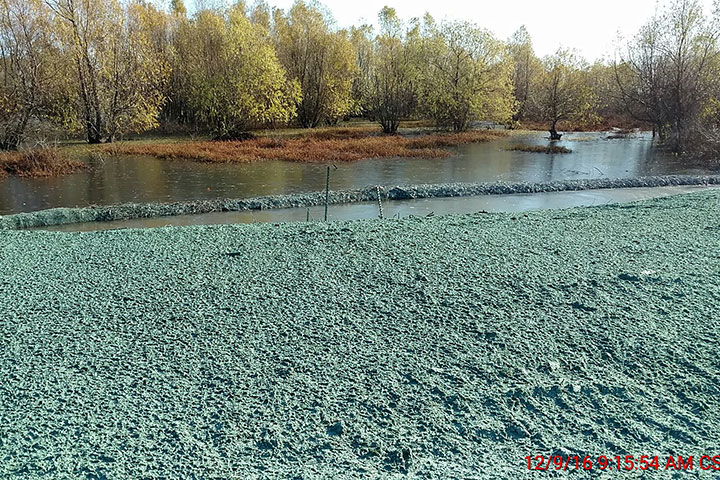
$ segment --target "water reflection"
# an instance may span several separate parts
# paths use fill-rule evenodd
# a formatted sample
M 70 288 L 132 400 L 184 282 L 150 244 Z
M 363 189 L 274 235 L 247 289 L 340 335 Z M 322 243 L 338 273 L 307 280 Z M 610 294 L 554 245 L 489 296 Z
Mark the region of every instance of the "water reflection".
M 123 157 L 94 162 L 90 170 L 65 177 L 45 179 L 28 179 L 9 177 L 0 181 L 0 215 L 63 206 L 67 207 L 135 202 L 163 202 L 225 197 L 236 198 L 323 190 L 325 180 L 325 165 L 269 161 L 246 164 L 210 164 L 182 161 L 163 161 L 147 157 Z M 606 134 L 590 133 L 567 134 L 559 144 L 572 149 L 574 153 L 554 155 L 508 151 L 508 147 L 516 143 L 547 144 L 545 132 L 523 136 L 515 136 L 488 143 L 460 146 L 452 157 L 445 159 L 374 159 L 339 165 L 332 175 L 332 189 L 345 189 L 376 185 L 419 183 L 516 181 L 544 181 L 568 179 L 690 173 L 702 173 L 701 170 L 689 168 L 675 157 L 664 154 L 653 148 L 651 134 L 641 134 L 623 140 L 606 140 Z
M 533 194 L 491 195 L 457 198 L 435 198 L 385 202 L 384 211 L 387 218 L 436 214 L 490 212 L 518 212 L 562 208 L 576 206 L 593 206 L 611 203 L 620 203 L 690 192 L 719 187 L 689 186 L 590 190 L 583 191 L 556 192 Z M 39 228 L 37 230 L 68 231 L 87 231 L 126 228 L 148 228 L 168 226 L 215 224 L 298 222 L 306 221 L 307 210 L 303 208 L 291 208 L 260 211 L 227 212 L 106 222 L 99 222 L 63 225 Z M 340 205 L 331 205 L 329 212 L 329 220 L 348 220 L 378 218 L 378 208 L 375 202 Z M 311 221 L 321 220 L 324 216 L 324 207 L 312 207 L 309 212 Z

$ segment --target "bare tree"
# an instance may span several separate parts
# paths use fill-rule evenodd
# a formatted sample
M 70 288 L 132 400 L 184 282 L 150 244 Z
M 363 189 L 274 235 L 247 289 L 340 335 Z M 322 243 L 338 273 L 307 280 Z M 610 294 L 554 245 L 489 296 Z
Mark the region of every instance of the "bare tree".
M 651 123 L 655 126 L 662 140 L 667 142 L 674 151 L 679 152 L 684 150 L 693 131 L 698 126 L 712 91 L 710 87 L 717 75 L 718 53 L 717 44 L 720 31 L 716 15 L 710 18 L 705 17 L 701 6 L 697 0 L 676 0 L 668 9 L 652 18 L 629 44 L 625 53 L 615 62 L 616 80 L 628 111 L 634 118 Z

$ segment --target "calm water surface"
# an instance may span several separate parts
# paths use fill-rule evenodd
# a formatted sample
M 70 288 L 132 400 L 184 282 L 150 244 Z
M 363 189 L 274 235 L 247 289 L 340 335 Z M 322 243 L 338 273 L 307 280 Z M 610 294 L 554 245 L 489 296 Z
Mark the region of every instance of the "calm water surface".
M 433 198 L 384 202 L 383 209 L 386 218 L 448 214 L 452 213 L 501 212 L 519 212 L 583 206 L 592 206 L 633 201 L 699 191 L 717 187 L 693 186 L 673 186 L 669 187 L 590 190 L 582 191 L 552 192 L 533 194 L 491 195 L 456 198 Z M 36 228 L 36 230 L 67 231 L 88 231 L 127 228 L 152 228 L 156 227 L 216 224 L 304 222 L 309 214 L 311 222 L 324 219 L 324 207 L 312 207 L 308 210 L 303 208 L 274 209 L 258 211 L 223 212 L 167 217 L 147 218 L 106 222 L 95 222 Z M 377 203 L 365 202 L 330 206 L 328 220 L 349 220 L 377 218 L 379 213 Z
M 247 164 L 211 164 L 182 161 L 167 161 L 146 157 L 120 157 L 94 162 L 89 170 L 64 177 L 45 179 L 27 179 L 12 177 L 0 180 L 0 214 L 24 212 L 62 206 L 66 207 L 115 204 L 130 202 L 164 202 L 216 198 L 236 198 L 323 190 L 325 182 L 325 165 L 273 161 Z M 457 148 L 453 156 L 445 159 L 373 159 L 338 165 L 338 169 L 332 172 L 331 189 L 347 189 L 369 186 L 420 183 L 516 181 L 547 181 L 551 180 L 691 173 L 704 173 L 704 171 L 687 167 L 677 157 L 660 152 L 654 147 L 650 133 L 637 134 L 627 139 L 607 139 L 604 133 L 568 133 L 560 144 L 572 149 L 574 153 L 554 155 L 508 151 L 513 144 L 547 144 L 546 133 L 539 132 L 520 136 L 513 136 L 488 143 L 468 145 Z

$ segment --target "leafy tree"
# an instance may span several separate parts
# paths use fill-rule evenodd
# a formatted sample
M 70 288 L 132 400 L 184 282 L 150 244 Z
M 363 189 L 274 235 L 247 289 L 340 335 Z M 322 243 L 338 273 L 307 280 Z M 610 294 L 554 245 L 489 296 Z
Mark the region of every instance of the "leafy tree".
M 250 19 L 253 24 L 260 25 L 266 29 L 270 32 L 272 16 L 270 7 L 265 0 L 257 0 L 251 9 L 250 14 Z
M 299 123 L 304 127 L 315 127 L 323 121 L 333 121 L 351 112 L 353 108 L 351 91 L 357 67 L 354 49 L 346 31 L 333 32 L 330 28 L 332 22 L 329 15 L 316 7 L 297 1 L 286 15 L 282 10 L 275 10 L 274 33 L 278 58 L 287 71 L 290 78 L 295 79 L 301 86 L 302 97 L 297 113 Z
M 64 124 L 73 129 L 84 129 L 89 143 L 99 143 L 104 139 L 110 143 L 119 134 L 129 131 L 139 132 L 156 126 L 159 109 L 165 100 L 162 93 L 169 71 L 166 61 L 158 55 L 149 33 L 153 18 L 162 14 L 152 6 L 136 0 L 125 9 L 117 0 L 98 2 L 87 0 L 49 0 L 48 4 L 56 16 L 55 30 L 64 60 L 61 73 L 65 78 L 66 109 L 62 110 Z
M 627 113 L 620 93 L 616 84 L 615 71 L 613 65 L 599 61 L 589 67 L 587 75 L 590 87 L 596 99 L 597 115 L 600 120 L 615 121 L 620 121 L 624 124 L 632 120 Z
M 536 77 L 542 69 L 542 66 L 539 59 L 535 56 L 531 38 L 525 26 L 522 26 L 513 34 L 508 43 L 509 51 L 514 63 L 513 88 L 517 109 L 513 117 L 513 121 L 523 120 L 528 112 L 529 102 L 531 95 L 531 87 Z
M 44 5 L 38 0 L 0 0 L 0 150 L 16 150 L 22 142 L 31 119 L 43 112 L 44 102 L 48 93 L 51 71 L 49 58 L 50 40 Z
M 187 89 L 186 95 L 189 105 L 197 117 L 219 138 L 236 138 L 253 125 L 289 121 L 295 113 L 296 104 L 300 99 L 299 85 L 294 81 L 288 81 L 285 71 L 276 58 L 267 30 L 261 25 L 253 24 L 246 15 L 242 5 L 236 5 L 224 13 L 208 10 L 199 12 L 194 20 L 184 24 L 177 40 L 178 53 L 182 60 L 182 76 Z
M 371 91 L 374 57 L 373 26 L 365 24 L 358 27 L 351 27 L 349 34 L 350 40 L 356 53 L 356 62 L 357 68 L 353 80 L 351 90 L 351 94 L 353 101 L 353 107 L 350 113 L 354 114 L 363 115 L 372 114 L 369 104 Z
M 426 64 L 421 98 L 423 109 L 439 126 L 461 131 L 467 129 L 473 120 L 482 119 L 508 122 L 514 113 L 513 82 L 513 63 L 504 45 L 488 32 L 469 22 L 460 21 L 443 23 L 438 27 L 426 20 L 426 31 L 424 52 Z
M 384 133 L 396 133 L 400 120 L 414 111 L 417 101 L 417 92 L 421 67 L 420 60 L 420 41 L 419 30 L 417 26 L 407 31 L 392 8 L 384 7 L 379 15 L 381 29 L 380 34 L 375 40 L 375 50 L 368 104 L 370 112 L 380 123 Z
M 187 9 L 186 8 L 183 0 L 171 0 L 171 10 L 173 14 L 183 17 L 186 17 L 187 13 Z
M 597 99 L 590 84 L 586 65 L 575 55 L 569 51 L 560 49 L 554 55 L 543 58 L 544 70 L 538 78 L 538 82 L 535 88 L 534 104 L 538 117 L 550 123 L 551 138 L 558 139 L 557 126 L 560 121 L 588 122 L 596 119 Z

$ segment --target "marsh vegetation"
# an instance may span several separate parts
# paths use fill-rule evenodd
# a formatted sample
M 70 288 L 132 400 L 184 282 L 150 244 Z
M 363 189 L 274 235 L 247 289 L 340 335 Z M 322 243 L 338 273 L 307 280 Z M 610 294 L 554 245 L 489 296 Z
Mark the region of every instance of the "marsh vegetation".
M 80 171 L 88 166 L 80 161 L 69 159 L 55 148 L 35 148 L 21 151 L 7 152 L 0 152 L 0 177 L 10 175 L 14 175 L 22 177 L 47 177 L 63 175 Z
M 559 154 L 563 154 L 572 153 L 572 150 L 564 146 L 560 146 L 551 144 L 549 145 L 514 145 L 509 148 L 512 151 L 516 151 L 534 153 Z
M 422 134 L 411 136 L 395 135 L 389 136 L 370 133 L 362 129 L 336 129 L 293 138 L 273 137 L 261 137 L 244 141 L 164 143 L 152 143 L 136 145 L 130 142 L 105 146 L 103 151 L 113 155 L 143 155 L 166 159 L 180 159 L 204 162 L 225 163 L 243 163 L 260 160 L 279 160 L 316 163 L 343 162 L 374 158 L 444 158 L 453 155 L 447 147 L 494 140 L 506 135 L 504 131 L 472 131 L 457 133 Z

